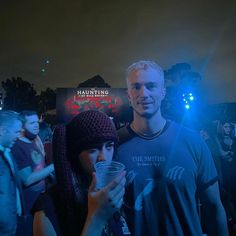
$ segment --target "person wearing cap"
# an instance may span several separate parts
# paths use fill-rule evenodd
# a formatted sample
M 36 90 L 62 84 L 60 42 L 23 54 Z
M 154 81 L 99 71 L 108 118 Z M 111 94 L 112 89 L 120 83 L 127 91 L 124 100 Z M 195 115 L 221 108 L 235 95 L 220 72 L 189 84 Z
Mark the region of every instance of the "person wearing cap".
M 57 185 L 49 191 L 41 195 L 32 211 L 34 215 L 34 236 L 75 235 L 110 235 L 113 229 L 115 219 L 117 219 L 117 213 L 122 204 L 124 192 L 125 178 L 125 172 L 118 176 L 116 179 L 100 190 L 96 190 L 96 177 L 94 173 L 94 163 L 105 160 L 110 162 L 114 155 L 114 150 L 118 140 L 117 132 L 110 118 L 102 112 L 94 110 L 82 112 L 75 117 L 66 125 L 60 125 L 55 128 L 53 139 L 53 154 Z

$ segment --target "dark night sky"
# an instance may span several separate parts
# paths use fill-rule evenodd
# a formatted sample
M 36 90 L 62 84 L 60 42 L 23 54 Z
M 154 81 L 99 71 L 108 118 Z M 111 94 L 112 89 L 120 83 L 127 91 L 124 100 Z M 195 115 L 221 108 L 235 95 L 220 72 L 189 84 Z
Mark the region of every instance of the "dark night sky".
M 160 0 L 122 0 L 118 1 L 104 0 L 95 1 L 83 0 L 0 0 L 0 81 L 13 76 L 20 76 L 34 84 L 38 91 L 47 87 L 75 87 L 81 82 L 99 73 L 113 87 L 125 87 L 124 71 L 129 64 L 140 59 L 151 59 L 157 61 L 164 69 L 168 69 L 176 63 L 185 62 L 189 63 L 194 71 L 199 72 L 203 79 L 201 83 L 203 93 L 208 102 L 212 103 L 236 101 L 236 81 L 234 72 L 236 68 L 236 0 L 217 1 L 201 0 Z M 45 65 L 46 59 L 50 59 L 50 63 Z M 41 72 L 42 67 L 46 69 L 45 73 Z

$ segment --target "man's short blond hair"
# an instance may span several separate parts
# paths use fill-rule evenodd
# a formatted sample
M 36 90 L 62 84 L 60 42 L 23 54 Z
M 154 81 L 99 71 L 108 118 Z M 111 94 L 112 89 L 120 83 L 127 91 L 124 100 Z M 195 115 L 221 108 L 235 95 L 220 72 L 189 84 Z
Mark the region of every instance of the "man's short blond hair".
M 146 70 L 150 68 L 155 70 L 160 73 L 160 74 L 164 81 L 164 72 L 163 70 L 156 62 L 148 60 L 141 60 L 139 61 L 138 61 L 132 64 L 127 68 L 126 73 L 126 81 L 130 75 L 133 71 L 140 70 Z

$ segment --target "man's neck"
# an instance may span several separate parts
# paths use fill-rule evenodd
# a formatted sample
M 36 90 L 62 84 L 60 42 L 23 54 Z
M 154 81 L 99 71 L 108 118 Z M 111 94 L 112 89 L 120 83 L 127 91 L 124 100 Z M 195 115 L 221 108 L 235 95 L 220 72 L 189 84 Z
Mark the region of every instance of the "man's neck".
M 136 113 L 134 113 L 134 119 L 132 123 L 134 124 L 132 124 L 134 128 L 134 129 L 141 133 L 146 134 L 151 134 L 149 135 L 156 133 L 164 128 L 166 121 L 162 116 L 160 111 L 158 111 L 155 115 L 149 118 L 143 117 L 139 115 Z

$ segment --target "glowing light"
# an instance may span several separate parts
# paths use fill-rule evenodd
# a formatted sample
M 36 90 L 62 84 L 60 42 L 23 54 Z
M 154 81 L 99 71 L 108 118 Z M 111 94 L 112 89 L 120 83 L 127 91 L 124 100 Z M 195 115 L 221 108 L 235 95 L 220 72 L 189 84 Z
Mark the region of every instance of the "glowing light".
M 190 105 L 188 104 L 186 104 L 185 107 L 186 109 L 190 109 Z
M 194 97 L 192 95 L 188 98 L 192 101 L 194 100 Z
M 40 72 L 45 73 L 46 70 L 44 68 L 40 70 L 42 71 Z

